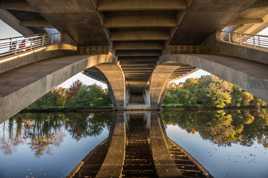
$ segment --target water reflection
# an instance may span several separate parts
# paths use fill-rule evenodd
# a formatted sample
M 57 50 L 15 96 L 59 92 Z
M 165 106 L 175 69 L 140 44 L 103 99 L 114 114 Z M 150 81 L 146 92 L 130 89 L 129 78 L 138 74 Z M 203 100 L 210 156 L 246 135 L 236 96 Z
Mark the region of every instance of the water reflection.
M 170 112 L 165 112 L 161 113 L 161 118 L 165 124 L 167 135 L 177 143 L 183 147 L 195 157 L 201 164 L 205 166 L 214 177 L 219 178 L 241 178 L 239 177 L 250 178 L 254 177 L 259 178 L 264 178 L 268 177 L 267 164 L 268 166 L 268 112 L 265 108 L 261 110 L 257 110 L 211 111 L 190 111 Z
M 20 114 L 4 123 L 0 124 L 0 178 L 35 177 L 41 178 L 46 177 L 65 177 L 85 156 L 108 136 L 114 121 L 116 117 L 116 113 L 100 113 L 96 114 L 80 112 L 82 113 L 30 113 Z M 225 178 L 252 177 L 263 178 L 268 177 L 267 167 L 268 163 L 268 111 L 264 109 L 260 110 L 238 110 L 228 111 L 224 110 L 212 111 L 186 111 L 172 112 L 168 111 L 160 113 L 163 125 L 166 130 L 166 133 L 171 139 L 184 148 L 191 154 L 216 178 Z M 158 118 L 158 113 L 144 113 L 146 124 L 146 128 L 150 128 L 154 119 Z M 129 118 L 124 118 L 128 128 L 139 124 L 130 125 Z
M 168 124 L 178 125 L 189 133 L 193 133 L 198 132 L 203 139 L 207 139 L 211 141 L 216 144 L 224 146 L 230 146 L 234 143 L 238 143 L 246 146 L 250 146 L 256 141 L 261 144 L 265 147 L 268 147 L 268 113 L 266 109 L 260 110 L 242 110 L 226 111 L 222 110 L 205 112 L 189 112 L 185 111 L 177 112 L 166 112 L 162 113 L 162 118 L 165 123 Z
M 40 171 L 36 170 L 36 174 L 33 176 L 42 177 L 47 177 L 43 175 L 47 175 L 49 177 L 54 176 L 56 177 L 65 176 L 62 171 L 63 170 L 68 167 L 70 169 L 65 172 L 65 175 L 74 165 L 82 159 L 85 154 L 89 151 L 90 147 L 94 148 L 94 146 L 108 136 L 108 133 L 113 121 L 113 115 L 98 114 L 80 113 L 26 113 L 24 114 L 20 114 L 13 118 L 1 124 L 0 129 L 0 177 L 22 177 L 33 171 L 26 171 L 29 169 L 35 164 L 40 165 L 44 170 L 45 174 L 41 175 Z M 14 167 L 4 166 L 10 163 L 13 164 L 12 159 L 16 160 L 19 162 L 28 162 L 27 169 L 16 170 L 16 171 L 11 172 Z M 73 163 L 65 163 L 59 160 L 55 155 L 61 155 L 63 157 L 73 157 L 68 155 L 70 150 L 74 150 L 73 154 L 74 158 Z M 52 163 L 53 161 L 57 161 L 61 162 L 61 170 L 56 171 L 45 166 Z M 21 158 L 24 155 L 20 155 L 22 150 L 25 157 Z M 80 145 L 72 145 L 75 143 L 80 143 Z M 60 154 L 57 151 L 62 150 Z M 52 174 L 46 173 L 52 171 Z

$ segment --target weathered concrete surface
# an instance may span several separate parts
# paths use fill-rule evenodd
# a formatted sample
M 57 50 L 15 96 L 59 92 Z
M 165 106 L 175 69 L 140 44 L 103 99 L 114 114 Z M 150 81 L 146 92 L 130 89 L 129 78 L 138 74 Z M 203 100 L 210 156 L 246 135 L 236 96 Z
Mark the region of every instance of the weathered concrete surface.
M 48 92 L 53 88 L 60 84 L 77 73 L 85 69 L 96 65 L 102 63 L 108 63 L 113 62 L 113 57 L 110 55 L 99 55 L 95 56 L 78 56 L 64 57 L 46 60 L 29 65 L 4 73 L 0 75 L 0 122 L 1 122 L 7 119 L 20 111 Z
M 126 135 L 126 130 L 124 120 L 123 113 L 119 113 L 117 116 L 116 124 L 115 125 L 112 135 L 108 151 L 107 152 L 105 159 L 96 177 L 97 178 L 117 178 L 121 177 L 125 156 Z
M 52 25 L 72 38 L 72 40 L 78 44 L 79 52 L 86 54 L 91 53 L 97 45 L 104 50 L 113 50 L 114 54 L 118 54 L 118 59 L 124 72 L 130 93 L 143 93 L 147 88 L 150 77 L 162 51 L 167 45 L 201 45 L 209 36 L 225 26 L 231 24 L 254 22 L 258 22 L 262 21 L 258 15 L 266 13 L 266 9 L 261 8 L 261 14 L 259 6 L 265 4 L 263 0 L 218 0 L 216 4 L 214 1 L 170 0 L 145 0 L 141 2 L 137 0 L 102 0 L 98 1 L 94 0 L 69 0 L 67 4 L 65 0 L 32 0 L 20 1 L 1 0 L 1 3 L 3 8 L 12 13 L 16 18 L 14 26 L 18 26 L 25 28 L 20 24 L 35 26 L 40 26 Z M 243 48 L 224 44 L 224 46 L 215 43 L 215 35 L 213 40 L 209 46 L 215 48 L 218 54 L 244 58 L 242 59 L 255 60 L 267 64 L 266 54 Z M 156 92 L 161 97 L 164 90 L 159 88 Z M 42 28 L 30 28 L 33 30 L 42 31 Z M 162 101 L 160 97 L 155 97 L 157 102 Z M 23 12 L 14 12 L 16 9 Z
M 124 74 L 120 66 L 116 64 L 101 64 L 96 66 L 96 68 L 100 70 L 103 74 L 107 80 L 110 87 L 112 91 L 113 96 L 115 100 L 115 104 L 116 108 L 120 109 L 125 107 L 125 95 L 126 91 L 125 79 Z
M 170 80 L 170 78 L 175 70 L 180 66 L 176 65 L 165 65 L 159 64 L 155 69 L 152 74 L 150 82 L 150 87 L 149 92 L 150 90 L 151 105 L 153 106 L 157 106 L 161 101 L 161 99 L 164 94 L 165 89 L 167 85 Z
M 160 119 L 155 114 L 151 119 L 151 124 L 150 135 L 152 154 L 153 158 L 155 167 L 156 170 L 159 178 L 174 178 L 182 176 L 182 174 L 180 170 L 176 167 L 175 161 L 170 158 L 170 155 L 168 151 L 168 147 L 165 134 L 161 126 Z
M 75 47 L 70 45 L 64 44 L 60 45 L 51 45 L 46 47 L 42 47 L 29 51 L 22 52 L 16 55 L 14 55 L 3 57 L 0 58 L 0 74 L 16 68 L 24 66 L 33 63 L 52 58 L 56 58 L 60 57 L 69 56 L 77 54 L 76 51 Z
M 122 11 L 126 10 L 130 11 L 145 10 L 182 10 L 186 8 L 186 4 L 184 1 L 178 0 L 171 0 L 167 1 L 159 0 L 142 0 L 144 1 L 136 0 L 123 0 L 125 1 L 117 0 L 101 0 L 99 3 L 98 10 L 103 11 Z
M 255 3 L 251 6 L 250 7 L 243 10 L 240 14 L 240 18 L 248 18 L 253 19 L 255 18 L 262 19 L 263 22 L 259 23 L 249 23 L 242 25 L 237 26 L 237 27 L 235 30 L 235 32 L 248 34 L 255 34 L 257 33 L 266 27 L 267 27 L 268 17 L 268 1 L 264 0 L 258 0 L 260 1 L 255 1 Z
M 268 65 L 242 59 L 231 57 L 222 56 L 214 55 L 191 55 L 176 54 L 172 55 L 163 55 L 161 58 L 161 63 L 176 64 L 178 65 L 183 64 L 194 66 L 198 68 L 203 69 L 222 78 L 223 79 L 231 82 L 238 85 L 244 89 L 250 91 L 256 96 L 268 101 Z
M 71 36 L 76 43 L 82 45 L 82 46 L 87 45 L 108 45 L 109 41 L 108 39 L 108 35 L 102 25 L 102 16 L 98 13 L 97 8 L 97 1 L 89 0 L 69 0 L 67 4 L 65 0 L 56 0 L 58 1 L 50 0 L 45 1 L 41 0 L 27 0 L 31 7 L 33 7 L 46 19 L 52 24 L 50 25 L 56 26 L 60 31 L 64 31 L 70 36 Z

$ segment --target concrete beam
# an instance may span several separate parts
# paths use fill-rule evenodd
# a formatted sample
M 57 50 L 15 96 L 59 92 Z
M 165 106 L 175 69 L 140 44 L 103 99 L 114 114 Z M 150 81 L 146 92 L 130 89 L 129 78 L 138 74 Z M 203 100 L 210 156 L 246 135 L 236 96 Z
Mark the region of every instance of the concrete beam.
M 152 73 L 153 69 L 149 69 L 145 70 L 141 69 L 131 70 L 127 69 L 123 69 L 125 74 L 142 74 L 140 73 L 145 74 Z
M 147 82 L 145 81 L 133 81 L 129 80 L 125 82 L 127 82 L 127 85 L 138 86 L 145 87 L 143 86 L 147 85 Z
M 146 14 L 142 15 L 131 15 L 127 14 L 119 15 L 113 15 L 109 17 L 107 16 L 104 20 L 104 27 L 109 28 L 132 28 L 151 27 L 164 27 L 164 28 L 168 27 L 172 28 L 176 26 L 177 22 L 176 18 L 166 15 L 163 13 L 158 13 L 160 14 L 150 15 Z
M 138 67 L 138 68 L 142 67 L 147 68 L 145 67 L 151 68 L 155 66 L 154 64 L 140 64 L 136 63 L 138 64 L 132 63 L 133 64 L 130 63 L 128 64 L 121 64 L 122 67 Z
M 146 80 L 148 76 L 147 76 L 143 74 L 125 74 L 125 77 L 128 78 L 134 79 L 137 80 L 144 80 L 145 81 Z
M 132 66 L 122 66 L 122 67 L 124 70 L 125 71 L 140 70 L 144 71 L 153 70 L 154 67 L 146 67 Z
M 123 31 L 119 31 L 111 32 L 111 40 L 114 41 L 161 41 L 169 39 L 169 33 L 165 32 L 166 31 L 146 30 L 125 30 Z
M 13 70 L 20 67 L 34 63 L 44 60 L 52 58 L 56 58 L 60 57 L 69 56 L 77 54 L 75 48 L 75 47 L 69 45 L 63 44 L 59 45 L 50 45 L 46 47 L 42 47 L 35 49 L 31 51 L 27 51 L 16 54 L 18 55 L 13 55 L 0 58 L 0 74 L 1 74 L 8 71 Z
M 63 57 L 46 60 L 28 65 L 22 67 L 17 69 L 6 72 L 0 75 L 0 123 L 6 120 L 28 106 L 54 88 L 77 73 L 82 71 L 87 68 L 94 66 L 101 63 L 110 63 L 114 61 L 112 55 L 97 55 L 95 56 L 77 56 Z
M 163 46 L 161 43 L 153 42 L 116 42 L 113 44 L 113 48 L 116 50 L 140 50 L 138 49 L 143 50 L 160 50 L 164 47 Z
M 33 20 L 21 21 L 20 23 L 22 26 L 29 27 L 46 28 L 53 27 L 48 21 L 44 20 L 40 20 L 42 19 L 38 20 Z
M 160 0 L 142 0 L 144 1 L 136 0 L 123 0 L 125 1 L 119 0 L 100 0 L 99 3 L 98 10 L 101 11 L 130 11 L 157 10 L 182 10 L 186 9 L 187 6 L 184 0 L 170 0 L 166 1 Z
M 13 10 L 21 11 L 32 12 L 38 12 L 30 6 L 26 1 L 10 1 L 12 2 L 6 1 L 1 1 L 0 4 L 0 9 Z
M 146 56 L 138 57 L 133 57 L 127 56 L 129 57 L 120 57 L 120 59 L 119 60 L 121 65 L 134 64 L 156 64 L 156 63 L 158 59 L 158 57 L 144 57 Z
M 125 50 L 120 51 L 122 50 L 118 51 L 116 51 L 116 55 L 119 56 L 159 56 L 161 55 L 161 51 L 158 50 L 154 51 L 156 50 L 148 51 L 142 51 L 136 50 L 138 51 L 129 50 L 131 51 Z
M 235 20 L 235 21 L 230 23 L 229 25 L 238 25 L 251 24 L 262 23 L 264 22 L 263 18 L 247 18 L 241 17 Z

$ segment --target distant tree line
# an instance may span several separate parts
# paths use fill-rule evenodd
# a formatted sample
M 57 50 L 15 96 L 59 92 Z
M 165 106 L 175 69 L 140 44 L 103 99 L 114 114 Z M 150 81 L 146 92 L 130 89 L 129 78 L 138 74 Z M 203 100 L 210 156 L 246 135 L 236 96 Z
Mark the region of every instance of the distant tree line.
M 193 78 L 187 79 L 184 83 L 176 84 L 171 84 L 168 88 L 163 102 L 163 106 L 168 107 L 210 107 L 221 108 L 230 107 L 259 106 L 267 106 L 266 102 L 254 96 L 249 92 L 242 89 L 238 86 L 229 82 L 222 80 L 217 77 L 212 75 L 204 76 L 198 79 Z M 70 88 L 56 88 L 28 107 L 31 109 L 35 109 L 60 108 L 58 107 L 67 108 L 77 108 L 100 107 L 111 106 L 112 102 L 109 96 L 107 88 L 106 90 L 96 85 L 85 86 L 80 81 L 76 81 Z
M 61 107 L 68 108 L 83 108 L 92 107 L 111 106 L 112 103 L 108 93 L 107 89 L 104 89 L 96 85 L 92 85 L 88 86 L 84 85 L 79 81 L 75 81 L 70 88 L 57 88 L 53 90 L 38 100 L 28 107 L 28 109 L 38 109 L 57 108 Z
M 192 78 L 188 79 L 183 83 L 170 85 L 166 93 L 163 104 L 165 106 L 204 106 L 220 108 L 228 107 L 233 106 L 266 106 L 267 104 L 262 100 L 254 96 L 249 92 L 242 89 L 238 86 L 229 82 L 222 80 L 217 77 L 212 75 L 204 76 L 198 79 Z

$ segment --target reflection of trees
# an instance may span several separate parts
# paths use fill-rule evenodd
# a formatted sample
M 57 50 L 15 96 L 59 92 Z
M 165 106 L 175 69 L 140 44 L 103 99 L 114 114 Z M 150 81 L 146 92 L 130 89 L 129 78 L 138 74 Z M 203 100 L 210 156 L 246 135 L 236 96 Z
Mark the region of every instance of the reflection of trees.
M 166 112 L 162 114 L 162 118 L 166 124 L 176 124 L 190 133 L 199 132 L 202 138 L 211 140 L 213 142 L 220 145 L 231 145 L 231 143 L 237 143 L 248 146 L 252 145 L 254 141 L 256 141 L 266 147 L 268 146 L 268 111 L 264 109 L 260 110 L 256 110 L 252 111 L 249 110 L 227 111 L 222 110 L 206 112 Z
M 37 156 L 39 156 L 45 153 L 50 153 L 51 146 L 55 146 L 60 145 L 64 138 L 65 130 L 74 138 L 78 140 L 84 137 L 91 136 L 96 136 L 100 134 L 103 130 L 106 127 L 110 128 L 112 123 L 111 115 L 107 117 L 103 114 L 98 114 L 78 113 L 69 113 L 65 114 L 61 113 L 45 113 L 41 114 L 29 113 L 20 114 L 13 118 L 7 121 L 0 125 L 1 132 L 0 139 L 0 149 L 6 154 L 11 154 L 15 150 L 16 146 L 22 143 L 26 143 L 30 145 L 31 149 L 34 151 Z
M 102 114 L 94 115 L 94 117 L 90 117 L 93 115 L 88 115 L 88 113 L 79 113 L 81 114 L 73 113 L 67 113 L 66 116 L 69 119 L 66 119 L 65 125 L 66 129 L 70 132 L 73 137 L 78 140 L 82 137 L 91 136 L 96 136 L 100 134 L 104 128 L 108 126 L 109 127 L 111 126 L 112 122 L 111 116 L 106 116 L 108 115 Z M 81 116 L 82 114 L 82 118 Z

